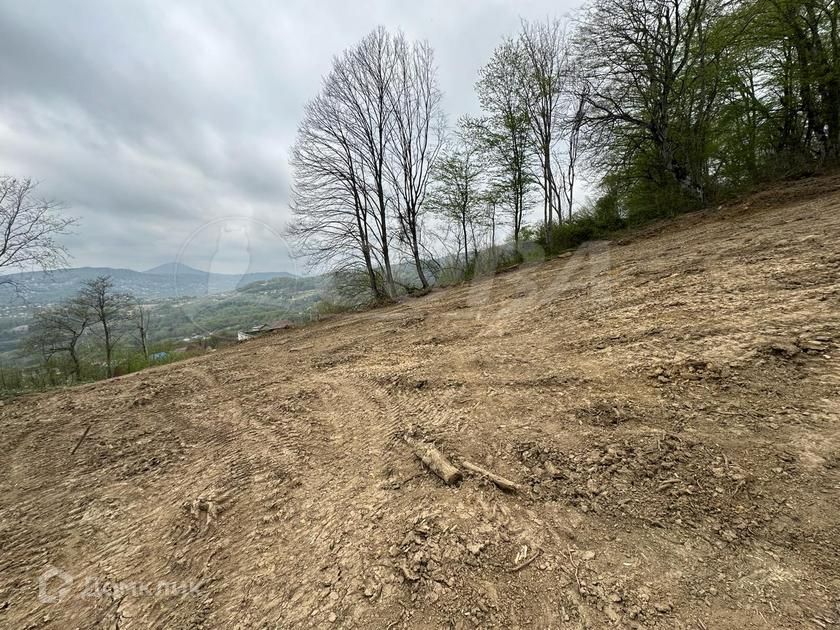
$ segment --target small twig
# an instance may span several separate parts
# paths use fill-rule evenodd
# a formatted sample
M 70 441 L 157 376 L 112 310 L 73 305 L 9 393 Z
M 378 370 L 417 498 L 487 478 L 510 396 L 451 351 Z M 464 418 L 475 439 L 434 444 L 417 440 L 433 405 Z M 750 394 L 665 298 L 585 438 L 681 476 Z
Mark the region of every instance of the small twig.
M 424 477 L 425 473 L 424 472 L 420 472 L 400 480 L 398 480 L 395 482 L 401 485 L 402 485 L 414 480 L 420 477 Z
M 314 344 L 310 344 L 302 346 L 289 348 L 289 352 L 298 352 L 304 350 L 310 349 L 314 347 Z
M 93 424 L 89 424 L 83 433 L 74 447 L 71 452 L 71 456 L 74 455 L 77 450 L 82 443 L 85 438 L 90 430 Z
M 535 552 L 531 557 L 524 560 L 518 564 L 508 569 L 509 572 L 517 572 L 522 569 L 530 565 L 536 558 L 540 556 L 542 551 L 541 548 L 537 548 Z
M 519 492 L 519 486 L 514 482 L 468 461 L 465 460 L 461 462 L 464 468 L 489 480 L 497 486 L 502 489 L 509 492 Z
M 658 487 L 658 491 L 664 490 L 666 488 L 681 481 L 679 478 L 673 478 L 664 481 L 660 483 Z
M 572 549 L 569 547 L 567 551 L 569 559 L 569 562 L 574 569 L 574 573 L 571 574 L 577 584 L 579 593 L 581 589 L 581 583 L 579 573 L 579 563 L 575 562 Z M 568 575 L 569 571 L 564 570 Z

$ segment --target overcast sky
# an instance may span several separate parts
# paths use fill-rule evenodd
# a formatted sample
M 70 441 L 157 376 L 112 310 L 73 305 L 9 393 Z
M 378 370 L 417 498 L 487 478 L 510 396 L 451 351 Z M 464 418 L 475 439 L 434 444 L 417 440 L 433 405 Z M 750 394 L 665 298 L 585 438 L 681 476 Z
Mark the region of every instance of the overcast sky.
M 64 201 L 81 224 L 66 240 L 74 266 L 105 266 L 144 269 L 173 260 L 224 272 L 301 270 L 279 237 L 288 218 L 290 174 L 287 159 L 304 103 L 316 93 L 333 57 L 378 25 L 404 30 L 411 38 L 429 39 L 435 51 L 448 119 L 478 111 L 473 86 L 478 71 L 502 37 L 517 31 L 521 17 L 532 19 L 561 16 L 579 4 L 576 0 L 497 1 L 493 0 L 346 1 L 232 0 L 228 2 L 153 0 L 0 0 L 0 173 L 40 180 L 42 195 Z

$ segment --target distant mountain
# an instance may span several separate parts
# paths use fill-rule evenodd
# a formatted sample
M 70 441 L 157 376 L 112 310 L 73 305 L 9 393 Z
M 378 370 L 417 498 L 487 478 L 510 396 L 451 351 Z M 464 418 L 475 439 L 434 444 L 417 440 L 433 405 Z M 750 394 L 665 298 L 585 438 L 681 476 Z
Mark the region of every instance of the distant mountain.
M 207 272 L 197 269 L 183 263 L 169 262 L 144 271 L 143 273 L 155 275 L 206 275 Z
M 152 275 L 179 277 L 199 277 L 216 281 L 227 280 L 231 285 L 230 291 L 254 282 L 269 280 L 276 278 L 294 278 L 296 275 L 286 272 L 257 272 L 247 273 L 243 275 L 235 274 L 210 273 L 182 263 L 170 262 L 158 266 L 141 273 Z
M 19 306 L 35 307 L 55 303 L 76 293 L 85 281 L 105 274 L 112 278 L 117 291 L 130 293 L 140 300 L 154 301 L 162 299 L 186 297 L 198 297 L 234 291 L 249 284 L 279 278 L 292 278 L 296 276 L 285 272 L 265 272 L 247 273 L 242 275 L 210 273 L 179 263 L 172 262 L 163 264 L 143 272 L 127 269 L 103 267 L 87 267 L 63 269 L 51 272 L 28 272 L 12 274 L 7 277 L 17 284 L 18 290 L 7 284 L 0 284 L 0 312 L 4 306 Z

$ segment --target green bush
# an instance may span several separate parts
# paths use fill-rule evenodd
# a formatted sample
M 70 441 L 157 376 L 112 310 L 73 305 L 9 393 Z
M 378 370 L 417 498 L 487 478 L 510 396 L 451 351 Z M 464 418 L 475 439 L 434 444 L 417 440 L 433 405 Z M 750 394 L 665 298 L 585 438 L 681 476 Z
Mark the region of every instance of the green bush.
M 514 248 L 508 248 L 498 251 L 495 261 L 495 271 L 498 272 L 515 267 L 524 261 L 523 255 L 520 249 Z
M 676 182 L 659 183 L 648 180 L 640 180 L 627 191 L 624 201 L 626 208 L 626 221 L 629 226 L 638 226 L 657 219 L 674 217 L 678 214 L 698 209 L 702 206 L 702 201 L 692 196 Z
M 554 255 L 575 248 L 586 242 L 606 238 L 610 233 L 624 228 L 628 223 L 620 209 L 619 198 L 616 193 L 606 193 L 593 206 L 584 209 L 574 216 L 572 220 L 563 223 L 522 230 L 529 242 L 538 244 L 547 255 Z M 526 260 L 530 258 L 528 254 L 528 245 L 523 246 L 523 254 Z
M 317 318 L 325 317 L 325 316 L 343 313 L 353 310 L 353 307 L 345 303 L 332 301 L 328 299 L 322 299 L 316 303 L 313 310 Z

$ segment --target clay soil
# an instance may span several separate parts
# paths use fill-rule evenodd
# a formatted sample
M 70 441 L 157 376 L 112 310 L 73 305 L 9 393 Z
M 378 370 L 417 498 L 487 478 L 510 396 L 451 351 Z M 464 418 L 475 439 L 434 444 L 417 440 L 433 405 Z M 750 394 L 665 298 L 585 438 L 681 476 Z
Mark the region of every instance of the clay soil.
M 840 625 L 840 176 L 792 182 L 726 207 L 680 217 L 556 259 L 368 312 L 342 315 L 192 360 L 104 382 L 7 400 L 0 409 L 0 628 L 285 628 L 298 627 L 447 628 L 831 628 Z M 506 492 L 466 470 L 462 482 L 448 487 L 418 460 L 406 439 L 434 444 L 456 467 L 467 460 L 519 484 L 519 492 Z

